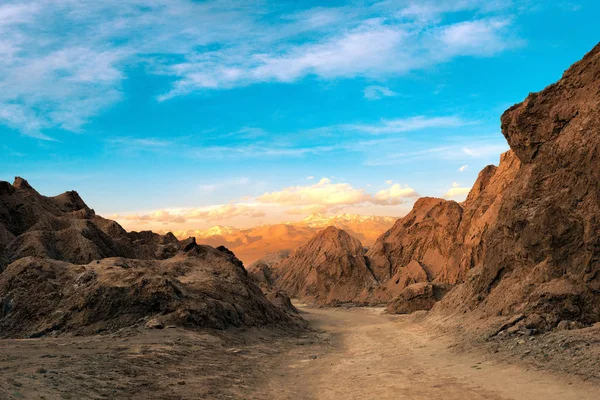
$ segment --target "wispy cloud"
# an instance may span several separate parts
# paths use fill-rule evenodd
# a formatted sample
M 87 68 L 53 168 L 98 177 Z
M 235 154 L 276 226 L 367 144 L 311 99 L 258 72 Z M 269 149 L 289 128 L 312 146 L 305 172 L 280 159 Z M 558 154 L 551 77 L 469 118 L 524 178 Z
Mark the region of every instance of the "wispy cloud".
M 432 147 L 430 141 L 425 144 L 412 142 L 406 146 L 415 150 L 400 152 L 395 152 L 388 154 L 372 156 L 365 162 L 365 165 L 373 166 L 398 165 L 414 162 L 418 160 L 449 160 L 463 162 L 468 160 L 479 159 L 485 160 L 498 157 L 503 152 L 507 150 L 508 146 L 500 135 L 496 135 L 487 137 L 459 139 L 461 138 L 454 138 L 450 141 L 446 140 L 440 141 L 445 143 Z M 461 173 L 469 167 L 463 165 Z M 466 143 L 459 143 L 462 139 Z
M 307 76 L 315 76 L 323 79 L 365 77 L 376 79 L 392 75 L 401 75 L 411 71 L 446 62 L 457 56 L 488 56 L 501 52 L 516 42 L 508 39 L 510 20 L 500 19 L 483 19 L 439 26 L 424 26 L 407 24 L 403 21 L 390 20 L 380 17 L 356 21 L 345 21 L 350 25 L 358 23 L 357 27 L 342 29 L 343 33 L 336 32 L 319 41 L 302 44 L 292 44 L 275 49 L 229 48 L 212 52 L 189 55 L 185 62 L 169 67 L 165 72 L 179 78 L 173 89 L 158 98 L 162 101 L 200 89 L 219 89 L 250 85 L 259 82 L 294 82 Z
M 378 100 L 385 97 L 390 97 L 397 96 L 398 94 L 386 87 L 380 86 L 369 86 L 364 89 L 364 97 L 369 100 Z
M 390 120 L 384 120 L 378 123 L 372 124 L 349 124 L 340 126 L 340 128 L 372 134 L 389 134 L 407 132 L 412 132 L 432 128 L 447 128 L 460 127 L 474 124 L 477 122 L 466 121 L 456 116 L 430 117 L 417 116 L 416 117 L 402 118 Z
M 516 43 L 511 34 L 511 19 L 505 10 L 492 10 L 481 2 L 465 1 L 448 8 L 439 6 L 442 2 L 426 3 L 420 10 L 407 3 L 382 2 L 369 5 L 349 4 L 343 7 L 296 9 L 290 12 L 270 2 L 167 0 L 79 0 L 6 0 L 0 7 L 0 121 L 30 136 L 48 140 L 47 129 L 56 128 L 72 131 L 82 131 L 89 120 L 124 98 L 123 84 L 133 66 L 144 65 L 148 73 L 169 77 L 174 83 L 157 99 L 163 101 L 197 91 L 233 88 L 263 82 L 293 83 L 310 76 L 322 79 L 343 79 L 361 77 L 377 80 L 446 62 L 458 56 L 489 56 L 503 51 Z M 446 23 L 434 16 L 462 10 L 467 11 L 462 20 Z M 389 96 L 394 92 L 382 86 L 374 86 L 364 93 L 366 97 Z M 248 131 L 239 134 L 253 135 L 261 132 Z

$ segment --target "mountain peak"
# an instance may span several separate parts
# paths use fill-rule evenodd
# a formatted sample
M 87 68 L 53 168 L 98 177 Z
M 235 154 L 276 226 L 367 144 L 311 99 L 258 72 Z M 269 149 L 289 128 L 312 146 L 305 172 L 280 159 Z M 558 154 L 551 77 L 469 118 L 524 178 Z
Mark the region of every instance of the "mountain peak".
M 33 189 L 29 183 L 24 178 L 16 176 L 15 178 L 12 186 L 17 189 L 29 189 L 29 190 Z

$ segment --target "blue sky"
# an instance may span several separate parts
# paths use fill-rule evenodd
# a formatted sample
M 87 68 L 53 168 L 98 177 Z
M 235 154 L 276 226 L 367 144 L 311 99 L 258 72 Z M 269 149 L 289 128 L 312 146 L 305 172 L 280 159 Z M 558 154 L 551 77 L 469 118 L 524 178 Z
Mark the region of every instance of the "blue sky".
M 0 180 L 23 176 L 42 193 L 51 195 L 75 188 L 98 213 L 116 218 L 130 229 L 194 229 L 222 223 L 243 226 L 300 218 L 310 212 L 338 213 L 343 212 L 399 216 L 409 210 L 416 197 L 428 195 L 462 200 L 482 167 L 498 161 L 499 154 L 508 148 L 499 130 L 499 117 L 505 109 L 560 78 L 563 71 L 589 51 L 600 39 L 600 4 L 592 1 L 477 1 L 282 1 L 92 0 L 3 1 L 0 7 Z

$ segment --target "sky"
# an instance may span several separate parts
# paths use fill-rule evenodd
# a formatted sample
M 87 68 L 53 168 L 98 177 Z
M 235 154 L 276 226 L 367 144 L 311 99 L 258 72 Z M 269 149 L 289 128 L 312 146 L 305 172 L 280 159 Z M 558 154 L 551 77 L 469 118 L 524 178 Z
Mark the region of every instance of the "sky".
M 500 131 L 500 116 L 506 108 L 559 79 L 565 69 L 591 49 L 600 39 L 600 3 L 588 0 L 329 1 L 61 0 L 3 0 L 0 6 L 0 181 L 22 175 L 41 193 L 49 196 L 75 189 L 98 214 L 119 220 L 127 229 L 184 230 L 227 224 L 242 227 L 300 219 L 310 213 L 403 216 L 419 196 L 442 197 L 462 201 L 484 165 L 497 164 L 501 153 L 509 149 Z

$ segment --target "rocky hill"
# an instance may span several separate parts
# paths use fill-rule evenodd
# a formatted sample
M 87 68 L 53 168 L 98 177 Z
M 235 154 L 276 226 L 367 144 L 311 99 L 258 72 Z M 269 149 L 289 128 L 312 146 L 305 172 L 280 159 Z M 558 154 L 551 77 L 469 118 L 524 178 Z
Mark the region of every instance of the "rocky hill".
M 141 232 L 126 232 L 119 224 L 96 215 L 93 209 L 89 208 L 75 190 L 53 197 L 42 196 L 24 179 L 17 177 L 12 185 L 7 182 L 0 182 L 0 270 L 15 260 L 28 256 L 43 258 L 47 258 L 81 264 L 108 257 L 123 257 L 141 259 L 164 259 L 174 255 L 188 243 L 180 242 L 173 234 L 159 235 L 149 231 Z
M 346 232 L 334 227 L 329 227 L 319 233 L 305 245 L 300 247 L 289 256 L 273 267 L 277 276 L 277 287 L 294 297 L 324 305 L 331 305 L 350 302 L 361 302 L 366 296 L 369 289 L 374 288 L 377 284 L 377 280 L 369 268 L 364 249 L 359 240 L 351 236 Z
M 43 197 L 23 179 L 17 178 L 14 183 L 0 182 L 0 337 L 34 337 L 59 333 L 88 334 L 114 330 L 137 324 L 159 327 L 171 324 L 188 327 L 224 328 L 230 326 L 251 326 L 273 323 L 295 324 L 295 319 L 286 310 L 285 298 L 276 298 L 281 306 L 272 304 L 248 275 L 241 262 L 227 249 L 195 244 L 194 238 L 181 242 L 172 235 L 160 235 L 149 232 L 126 232 L 119 224 L 96 215 L 74 191 L 54 197 Z
M 501 155 L 499 166 L 489 165 L 481 171 L 465 202 L 461 203 L 443 199 L 423 198 L 418 200 L 409 214 L 397 221 L 393 228 L 382 235 L 371 248 L 367 254 L 372 269 L 376 275 L 380 284 L 371 297 L 372 301 L 388 301 L 399 295 L 410 285 L 416 283 L 432 283 L 437 293 L 436 301 L 440 299 L 450 286 L 463 282 L 467 277 L 471 269 L 480 262 L 484 234 L 498 217 L 500 195 L 513 180 L 516 172 L 520 167 L 520 163 L 511 150 Z M 408 290 L 402 298 L 410 298 L 414 290 Z

